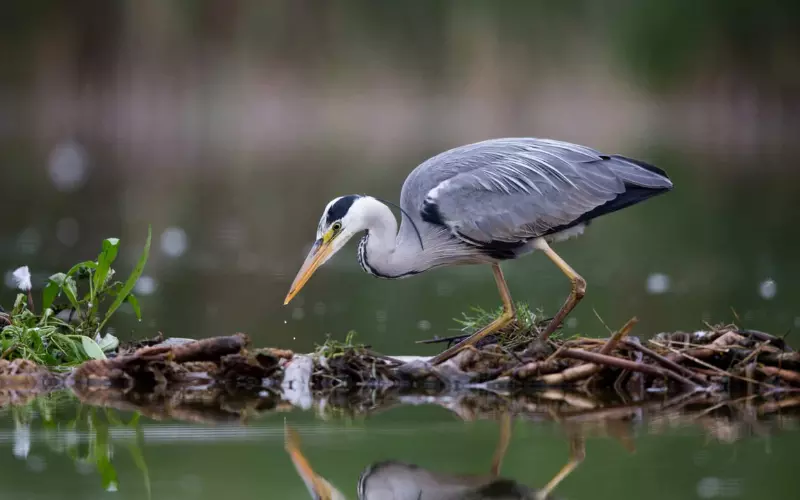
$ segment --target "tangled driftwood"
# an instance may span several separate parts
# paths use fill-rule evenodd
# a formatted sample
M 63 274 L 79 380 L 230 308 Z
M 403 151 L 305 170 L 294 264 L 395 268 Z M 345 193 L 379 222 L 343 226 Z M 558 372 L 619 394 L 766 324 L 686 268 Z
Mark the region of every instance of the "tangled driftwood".
M 367 402 L 360 399 L 365 390 L 377 390 L 383 394 L 442 395 L 470 389 L 504 393 L 533 389 L 540 392 L 552 389 L 581 390 L 585 394 L 609 392 L 627 395 L 642 401 L 647 394 L 674 395 L 702 393 L 771 396 L 779 395 L 788 402 L 770 402 L 777 405 L 796 406 L 800 383 L 800 355 L 782 339 L 762 332 L 723 326 L 698 332 L 659 334 L 645 342 L 629 335 L 635 319 L 606 339 L 579 337 L 540 344 L 536 339 L 510 347 L 498 339 L 463 351 L 441 365 L 433 366 L 423 357 L 394 357 L 382 355 L 365 346 L 329 342 L 311 354 L 296 354 L 288 350 L 250 347 L 250 339 L 243 334 L 194 341 L 189 339 L 148 341 L 129 349 L 124 348 L 113 358 L 86 362 L 67 375 L 54 374 L 28 361 L 0 361 L 0 391 L 46 392 L 65 384 L 85 402 L 122 407 L 158 407 L 167 402 L 172 411 L 201 409 L 225 399 L 224 407 L 241 396 L 276 393 L 276 402 L 246 403 L 266 408 L 281 407 L 281 401 L 307 408 L 323 394 L 355 405 L 375 404 L 374 393 Z

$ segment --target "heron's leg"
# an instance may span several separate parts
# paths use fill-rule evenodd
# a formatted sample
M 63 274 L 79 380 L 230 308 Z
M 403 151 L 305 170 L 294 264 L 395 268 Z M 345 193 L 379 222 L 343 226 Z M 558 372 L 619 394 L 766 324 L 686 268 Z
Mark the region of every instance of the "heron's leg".
M 538 500 L 546 499 L 550 494 L 585 458 L 585 443 L 583 437 L 579 436 L 575 436 L 570 439 L 570 447 L 569 460 L 556 475 L 543 488 L 538 491 L 536 496 Z
M 501 329 L 510 323 L 515 317 L 515 309 L 506 282 L 499 264 L 493 263 L 492 268 L 495 279 L 503 304 L 503 311 L 501 315 L 483 328 L 457 344 L 434 357 L 430 362 L 434 365 L 440 364 L 455 355 L 465 347 L 474 344 L 486 336 Z
M 503 412 L 500 423 L 500 432 L 499 441 L 492 460 L 491 476 L 495 477 L 499 476 L 501 466 L 509 445 L 512 429 L 512 423 L 510 414 L 507 412 Z
M 546 341 L 549 337 L 584 296 L 586 288 L 586 281 L 550 247 L 548 243 L 541 237 L 533 241 L 534 248 L 543 251 L 567 276 L 571 282 L 571 293 L 562 307 L 548 325 L 540 337 L 542 341 Z

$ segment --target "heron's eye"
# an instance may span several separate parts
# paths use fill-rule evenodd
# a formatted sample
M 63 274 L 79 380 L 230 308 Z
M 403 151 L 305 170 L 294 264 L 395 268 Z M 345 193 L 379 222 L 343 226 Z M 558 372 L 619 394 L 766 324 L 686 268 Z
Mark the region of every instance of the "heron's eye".
M 331 228 L 334 232 L 338 232 L 341 230 L 342 226 L 341 222 L 340 221 L 336 221 L 338 222 L 333 223 L 331 227 Z

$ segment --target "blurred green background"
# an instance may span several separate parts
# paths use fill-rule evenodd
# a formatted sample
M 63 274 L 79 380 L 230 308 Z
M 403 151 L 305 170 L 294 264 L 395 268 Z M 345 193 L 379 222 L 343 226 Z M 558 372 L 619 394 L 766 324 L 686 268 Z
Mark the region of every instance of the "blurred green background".
M 349 329 L 380 351 L 398 355 L 433 351 L 412 341 L 452 333 L 455 318 L 475 304 L 490 308 L 500 303 L 488 268 L 441 269 L 402 281 L 376 280 L 359 270 L 354 242 L 320 271 L 288 308 L 281 303 L 312 239 L 323 207 L 336 195 L 365 192 L 397 202 L 404 177 L 419 163 L 446 148 L 494 137 L 531 136 L 561 139 L 639 158 L 665 169 L 675 181 L 675 192 L 598 220 L 582 238 L 561 244 L 557 250 L 588 280 L 588 294 L 565 326 L 570 333 L 605 334 L 595 310 L 612 328 L 637 315 L 636 335 L 703 327 L 703 321 L 730 321 L 780 334 L 800 327 L 798 246 L 800 91 L 800 3 L 794 1 L 688 0 L 656 1 L 391 1 L 73 0 L 18 0 L 0 4 L 0 148 L 1 190 L 0 271 L 6 273 L 0 303 L 10 307 L 15 294 L 9 272 L 21 264 L 30 266 L 37 292 L 48 275 L 95 256 L 104 237 L 122 238 L 121 275 L 132 269 L 151 223 L 155 232 L 151 259 L 137 289 L 145 320 L 139 325 L 131 314 L 115 316 L 111 327 L 122 340 L 154 335 L 203 337 L 245 331 L 258 343 L 308 351 L 328 333 L 342 338 Z M 705 498 L 701 478 L 718 478 L 716 497 L 789 498 L 798 485 L 790 477 L 798 433 L 770 444 L 709 445 L 700 433 L 675 430 L 659 436 L 642 435 L 639 455 L 631 456 L 613 443 L 590 444 L 587 462 L 558 492 L 572 498 Z M 341 421 L 307 441 L 310 457 L 324 475 L 352 495 L 359 470 L 375 459 L 399 458 L 454 471 L 477 472 L 489 462 L 497 428 L 488 422 L 466 427 L 431 409 L 399 409 L 370 421 L 354 439 L 343 439 Z M 244 498 L 303 498 L 304 491 L 282 451 L 281 422 L 264 423 L 273 437 L 171 445 L 148 442 L 145 451 L 161 498 L 213 498 L 232 494 Z M 32 454 L 43 456 L 52 482 L 35 482 L 37 467 L 0 452 L 4 481 L 0 498 L 105 498 L 96 478 L 78 474 L 70 462 L 35 451 L 40 433 L 34 425 Z M 566 459 L 566 443 L 553 428 L 522 424 L 504 472 L 531 485 L 542 485 Z M 568 281 L 546 258 L 536 255 L 504 266 L 514 296 L 552 313 L 568 294 Z M 136 469 L 131 462 L 121 467 L 123 498 L 143 498 Z

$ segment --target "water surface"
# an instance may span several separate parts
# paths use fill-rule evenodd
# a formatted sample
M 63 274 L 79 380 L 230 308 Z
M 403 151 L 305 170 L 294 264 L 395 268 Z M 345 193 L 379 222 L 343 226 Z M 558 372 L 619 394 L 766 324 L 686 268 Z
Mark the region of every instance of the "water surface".
M 215 499 L 219 497 L 301 499 L 310 497 L 284 448 L 284 424 L 299 432 L 303 452 L 314 470 L 350 498 L 356 498 L 356 485 L 361 473 L 373 464 L 393 459 L 444 474 L 488 475 L 501 433 L 502 413 L 482 412 L 458 397 L 405 399 L 416 404 L 372 408 L 369 415 L 318 400 L 313 411 L 259 408 L 257 402 L 239 406 L 234 400 L 226 407 L 195 412 L 195 421 L 205 414 L 205 422 L 171 419 L 155 420 L 129 412 L 80 405 L 68 395 L 57 395 L 2 409 L 0 420 L 0 462 L 4 479 L 0 499 L 90 499 L 94 498 Z M 545 399 L 528 399 L 528 411 L 513 416 L 509 443 L 500 474 L 533 488 L 543 487 L 568 461 L 570 439 L 581 438 L 585 444 L 585 460 L 556 488 L 555 495 L 564 498 L 753 498 L 770 499 L 791 498 L 800 491 L 793 454 L 800 445 L 797 411 L 762 411 L 767 407 L 742 403 L 685 405 L 665 400 L 660 408 L 634 411 L 627 417 L 592 418 L 586 410 L 564 411 L 564 403 L 549 402 L 553 414 L 561 414 L 562 420 L 552 420 L 544 409 Z

